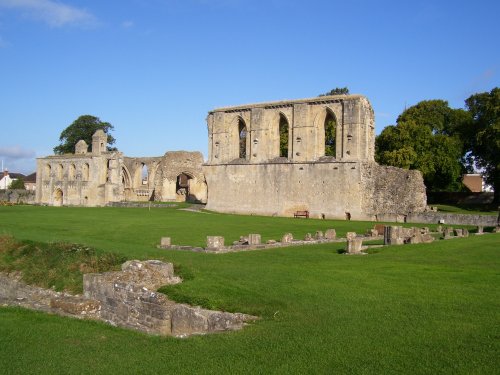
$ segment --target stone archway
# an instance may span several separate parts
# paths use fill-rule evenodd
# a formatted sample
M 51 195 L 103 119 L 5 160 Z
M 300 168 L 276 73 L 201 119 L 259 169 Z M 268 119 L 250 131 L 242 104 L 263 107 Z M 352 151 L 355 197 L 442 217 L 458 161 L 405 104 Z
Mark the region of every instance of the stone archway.
M 185 172 L 181 172 L 176 178 L 176 200 L 180 202 L 190 201 L 191 192 L 190 191 L 190 181 L 193 177 L 189 174 Z
M 53 205 L 56 206 L 62 206 L 63 204 L 63 193 L 61 189 L 56 189 L 53 194 Z

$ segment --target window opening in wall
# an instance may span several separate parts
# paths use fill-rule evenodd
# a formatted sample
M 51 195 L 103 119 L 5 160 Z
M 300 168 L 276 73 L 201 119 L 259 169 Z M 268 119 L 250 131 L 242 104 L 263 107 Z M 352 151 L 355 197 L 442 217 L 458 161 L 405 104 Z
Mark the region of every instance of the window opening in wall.
M 326 114 L 324 126 L 325 132 L 325 156 L 331 156 L 336 157 L 336 131 L 337 123 L 335 117 L 331 112 L 327 110 L 327 114 Z
M 280 114 L 279 130 L 280 148 L 280 155 L 278 156 L 288 158 L 288 154 L 289 134 L 289 124 L 287 120 L 284 115 Z
M 246 143 L 247 137 L 247 128 L 243 120 L 239 119 L 238 125 L 239 143 L 239 158 L 244 159 L 246 159 L 247 153 L 247 147 Z
M 109 159 L 107 162 L 107 175 L 106 180 L 107 182 L 111 182 L 111 162 Z
M 82 167 L 82 180 L 84 181 L 88 181 L 89 179 L 89 164 L 85 163 L 84 163 Z
M 141 177 L 142 185 L 148 185 L 149 179 L 149 174 L 147 164 L 146 166 L 143 162 L 142 166 Z
M 76 174 L 76 168 L 74 164 L 71 164 L 69 167 L 68 174 L 68 178 L 71 182 L 71 180 L 75 180 Z
M 59 164 L 57 170 L 57 178 L 58 180 L 62 180 L 63 176 L 63 165 L 61 164 Z

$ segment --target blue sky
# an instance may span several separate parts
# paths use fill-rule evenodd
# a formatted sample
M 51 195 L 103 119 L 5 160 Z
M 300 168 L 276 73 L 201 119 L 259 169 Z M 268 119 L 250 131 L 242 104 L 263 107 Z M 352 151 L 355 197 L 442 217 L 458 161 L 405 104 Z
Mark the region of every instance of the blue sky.
M 267 101 L 313 97 L 337 87 L 349 87 L 351 93 L 367 95 L 375 110 L 377 133 L 394 122 L 404 108 L 429 99 L 445 99 L 455 108 L 463 107 L 464 99 L 477 92 L 489 91 L 500 84 L 500 4 L 499 0 L 455 1 L 417 1 L 229 0 L 126 0 L 119 1 L 32 0 L 0 0 L 0 158 L 11 172 L 32 173 L 35 169 L 35 158 L 52 154 L 62 130 L 82 114 L 91 114 L 114 125 L 116 146 L 128 156 L 159 156 L 170 150 L 198 150 L 207 155 L 207 132 L 205 120 L 208 111 L 217 107 Z

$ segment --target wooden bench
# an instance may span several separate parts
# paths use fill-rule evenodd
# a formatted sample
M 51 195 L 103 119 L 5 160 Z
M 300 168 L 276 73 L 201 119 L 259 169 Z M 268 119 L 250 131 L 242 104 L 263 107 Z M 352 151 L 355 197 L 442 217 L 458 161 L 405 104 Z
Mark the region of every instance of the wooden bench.
M 302 217 L 309 218 L 309 211 L 305 210 L 307 211 L 296 211 L 294 214 L 294 218 Z

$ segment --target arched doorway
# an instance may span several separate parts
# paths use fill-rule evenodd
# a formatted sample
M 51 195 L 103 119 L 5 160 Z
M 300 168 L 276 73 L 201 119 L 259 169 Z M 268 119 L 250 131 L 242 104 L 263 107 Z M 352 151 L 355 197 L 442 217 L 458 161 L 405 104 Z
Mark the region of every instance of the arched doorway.
M 247 157 L 247 128 L 245 123 L 243 119 L 240 118 L 238 122 L 238 126 L 239 146 L 239 158 L 242 159 L 246 159 Z
M 279 156 L 281 157 L 288 158 L 289 135 L 289 125 L 288 121 L 284 115 L 280 113 L 279 128 L 279 138 L 280 142 L 279 147 Z
M 186 173 L 183 172 L 177 176 L 176 183 L 176 200 L 182 202 L 189 201 L 191 200 L 190 187 L 190 181 L 192 177 Z
M 324 123 L 325 141 L 325 156 L 331 156 L 336 157 L 336 138 L 337 122 L 335 116 L 331 111 L 327 109 L 326 111 L 326 115 Z
M 53 198 L 53 205 L 56 206 L 62 206 L 63 202 L 63 193 L 61 189 L 57 189 L 54 191 Z

